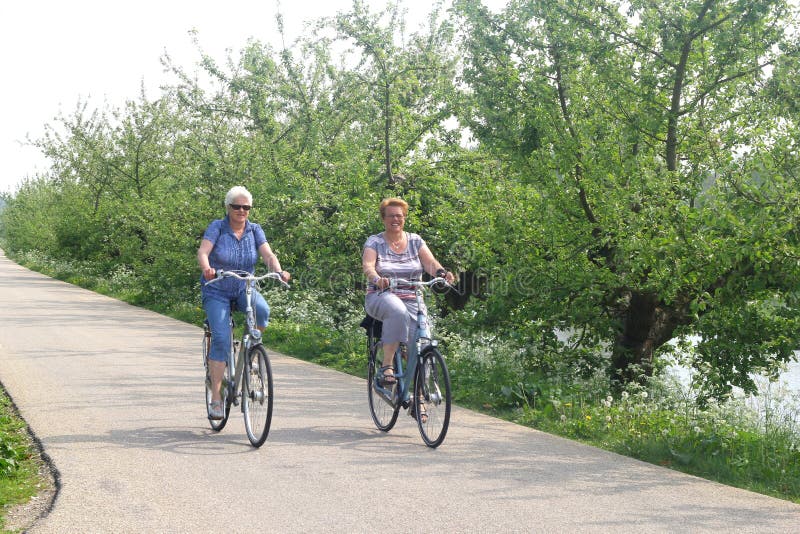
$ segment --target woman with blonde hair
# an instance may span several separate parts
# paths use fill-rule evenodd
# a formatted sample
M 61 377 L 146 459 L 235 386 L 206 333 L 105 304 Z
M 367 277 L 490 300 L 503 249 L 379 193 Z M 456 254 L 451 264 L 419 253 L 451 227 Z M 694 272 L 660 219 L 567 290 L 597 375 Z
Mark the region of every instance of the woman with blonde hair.
M 231 344 L 229 323 L 232 303 L 241 311 L 246 307 L 245 282 L 234 278 L 226 278 L 208 286 L 205 282 L 215 278 L 217 270 L 240 270 L 253 274 L 259 256 L 270 271 L 281 273 L 281 278 L 287 283 L 291 275 L 282 269 L 277 257 L 273 252 L 260 225 L 248 221 L 253 199 L 249 191 L 240 185 L 229 190 L 225 198 L 226 217 L 211 222 L 205 231 L 197 255 L 198 264 L 202 272 L 201 281 L 202 300 L 211 332 L 211 345 L 209 353 L 209 366 L 212 396 L 209 412 L 209 419 L 222 419 L 224 415 L 221 399 L 220 388 L 226 365 L 227 355 Z M 262 295 L 258 291 L 252 293 L 252 304 L 255 310 L 257 327 L 263 331 L 268 322 L 270 309 Z
M 400 343 L 407 343 L 416 324 L 417 306 L 414 289 L 400 286 L 389 290 L 391 279 L 420 279 L 423 273 L 445 278 L 449 284 L 454 280 L 453 274 L 442 267 L 419 234 L 404 231 L 404 227 L 408 211 L 408 204 L 400 198 L 387 198 L 381 202 L 379 212 L 385 230 L 369 237 L 364 244 L 362 255 L 362 269 L 368 281 L 365 308 L 367 314 L 383 323 L 381 337 L 384 353 L 380 379 L 383 386 L 395 384 L 394 369 L 392 363 L 393 357 Z

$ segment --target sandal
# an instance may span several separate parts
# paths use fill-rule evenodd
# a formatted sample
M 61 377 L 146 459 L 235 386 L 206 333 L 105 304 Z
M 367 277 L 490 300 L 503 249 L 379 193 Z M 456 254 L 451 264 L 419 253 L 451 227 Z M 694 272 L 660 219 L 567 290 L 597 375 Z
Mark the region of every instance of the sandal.
M 382 387 L 392 386 L 396 384 L 396 379 L 394 375 L 394 367 L 390 365 L 380 367 L 380 374 L 379 382 Z M 385 373 L 391 369 L 392 374 Z
M 425 403 L 420 400 L 420 422 L 423 424 L 427 423 L 428 419 L 428 415 L 426 409 Z M 411 417 L 416 419 L 415 403 L 411 402 L 408 414 Z

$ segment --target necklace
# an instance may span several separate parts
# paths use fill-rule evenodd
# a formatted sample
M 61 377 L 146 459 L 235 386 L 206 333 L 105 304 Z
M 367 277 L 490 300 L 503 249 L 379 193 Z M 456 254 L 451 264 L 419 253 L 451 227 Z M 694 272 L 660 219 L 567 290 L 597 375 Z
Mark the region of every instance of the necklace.
M 402 247 L 405 235 L 401 234 L 400 239 L 396 241 L 390 241 L 390 245 L 394 248 L 398 248 Z

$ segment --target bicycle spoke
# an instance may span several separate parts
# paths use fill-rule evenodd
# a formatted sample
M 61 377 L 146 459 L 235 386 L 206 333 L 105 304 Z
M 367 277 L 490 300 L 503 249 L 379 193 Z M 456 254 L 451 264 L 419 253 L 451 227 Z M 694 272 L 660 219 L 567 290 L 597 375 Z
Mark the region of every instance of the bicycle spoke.
M 435 347 L 423 353 L 417 371 L 413 403 L 419 429 L 424 442 L 430 447 L 437 447 L 443 442 L 448 428 L 451 408 L 451 396 L 449 376 L 443 357 Z
M 242 399 L 246 431 L 251 444 L 256 447 L 260 447 L 266 439 L 270 430 L 273 402 L 273 391 L 272 372 L 268 356 L 263 346 L 258 345 L 250 349 L 246 359 L 242 388 Z
M 393 427 L 397 420 L 399 412 L 399 404 L 392 403 L 381 391 L 377 382 L 379 379 L 379 367 L 376 361 L 376 355 L 383 356 L 382 345 L 379 343 L 374 343 L 370 352 L 368 368 L 368 396 L 370 411 L 373 421 L 378 429 L 387 432 Z
M 210 373 L 208 361 L 208 354 L 210 350 L 210 332 L 206 331 L 203 338 L 203 359 L 205 374 L 205 400 L 207 412 L 210 417 L 210 405 L 212 397 Z M 230 408 L 230 399 L 227 394 L 227 388 L 224 387 L 225 381 L 223 379 L 223 387 L 221 388 L 222 398 L 222 405 L 224 414 L 222 419 L 215 420 L 209 418 L 210 427 L 215 431 L 221 431 L 226 425 L 229 416 Z

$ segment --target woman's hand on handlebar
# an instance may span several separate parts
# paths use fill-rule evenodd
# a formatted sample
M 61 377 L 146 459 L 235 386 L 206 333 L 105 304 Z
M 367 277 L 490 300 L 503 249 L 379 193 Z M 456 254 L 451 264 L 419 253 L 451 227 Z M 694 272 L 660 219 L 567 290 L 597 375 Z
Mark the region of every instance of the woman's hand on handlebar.
M 389 288 L 391 284 L 391 280 L 389 278 L 385 277 L 380 277 L 375 280 L 374 284 L 378 289 L 383 290 Z
M 215 269 L 211 267 L 204 269 L 202 273 L 204 278 L 206 281 L 210 281 L 216 278 L 217 274 Z

